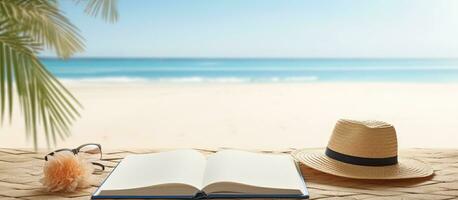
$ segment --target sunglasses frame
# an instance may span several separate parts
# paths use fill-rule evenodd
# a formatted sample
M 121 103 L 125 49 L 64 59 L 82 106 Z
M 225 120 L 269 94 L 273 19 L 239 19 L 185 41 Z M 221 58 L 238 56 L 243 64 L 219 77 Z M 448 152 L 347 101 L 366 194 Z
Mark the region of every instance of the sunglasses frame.
M 83 147 L 90 146 L 88 145 L 93 145 L 97 146 L 100 150 L 100 161 L 102 158 L 102 148 L 100 144 L 94 143 L 89 143 L 81 145 L 74 149 L 64 148 L 56 150 L 47 154 L 44 158 L 45 161 L 48 161 L 48 156 L 54 156 L 55 153 L 65 151 L 69 151 L 73 153 L 75 155 L 77 155 Z M 102 168 L 102 171 L 105 170 L 105 166 L 103 164 L 95 162 L 90 162 L 94 165 L 98 166 Z

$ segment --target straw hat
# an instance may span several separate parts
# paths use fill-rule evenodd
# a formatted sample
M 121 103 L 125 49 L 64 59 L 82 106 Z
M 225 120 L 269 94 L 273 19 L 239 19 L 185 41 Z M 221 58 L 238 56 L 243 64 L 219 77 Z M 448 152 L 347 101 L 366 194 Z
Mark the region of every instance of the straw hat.
M 400 179 L 425 177 L 430 176 L 433 172 L 431 167 L 419 161 L 411 159 L 398 158 L 398 154 L 396 132 L 394 127 L 387 123 L 378 121 L 339 120 L 335 126 L 334 130 L 325 152 L 312 152 L 305 150 L 298 150 L 292 153 L 293 157 L 298 161 L 312 168 L 326 173 L 344 177 L 359 179 Z

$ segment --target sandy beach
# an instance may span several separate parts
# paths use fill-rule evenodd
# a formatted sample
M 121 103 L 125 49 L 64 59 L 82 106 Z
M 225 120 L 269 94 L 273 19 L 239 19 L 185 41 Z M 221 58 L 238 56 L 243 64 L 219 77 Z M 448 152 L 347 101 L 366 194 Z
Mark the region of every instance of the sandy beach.
M 239 84 L 182 84 L 164 83 L 150 84 L 68 83 L 66 84 L 85 107 L 81 112 L 82 117 L 74 123 L 72 136 L 58 143 L 59 147 L 72 147 L 89 142 L 98 142 L 106 148 L 123 148 L 127 147 L 150 148 L 183 148 L 188 147 L 205 148 L 231 147 L 236 148 L 277 149 L 293 147 L 320 147 L 325 146 L 335 123 L 340 118 L 363 119 L 374 119 L 383 120 L 394 124 L 397 130 L 399 143 L 401 148 L 419 147 L 456 148 L 458 140 L 458 84 L 365 83 L 315 83 Z M 12 125 L 6 123 L 0 131 L 0 147 L 32 147 L 32 142 L 25 139 L 23 122 L 19 115 L 15 115 Z M 40 137 L 40 147 L 46 147 L 44 139 Z

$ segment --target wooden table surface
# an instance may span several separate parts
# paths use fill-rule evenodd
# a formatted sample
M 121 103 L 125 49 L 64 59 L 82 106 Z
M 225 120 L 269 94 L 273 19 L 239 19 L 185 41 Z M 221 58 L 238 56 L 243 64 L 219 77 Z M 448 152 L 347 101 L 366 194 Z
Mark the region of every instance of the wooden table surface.
M 409 149 L 400 152 L 400 156 L 414 158 L 427 162 L 433 166 L 435 174 L 431 177 L 420 179 L 385 181 L 355 180 L 337 177 L 316 171 L 301 164 L 301 169 L 307 183 L 311 199 L 319 199 L 323 200 L 334 199 L 433 199 L 458 199 L 458 150 L 442 149 Z M 44 162 L 43 157 L 47 151 L 41 151 L 35 152 L 29 149 L 12 149 L 0 148 L 0 199 L 89 199 L 91 194 L 97 188 L 97 184 L 90 188 L 80 190 L 74 193 L 49 193 L 43 190 L 42 186 L 39 180 L 42 176 L 42 169 Z M 108 167 L 105 173 L 98 176 L 100 183 L 119 161 L 125 156 L 131 154 L 158 152 L 158 150 L 150 149 L 129 149 L 125 150 L 104 150 L 104 159 L 103 163 Z M 258 152 L 277 153 L 288 153 L 295 149 L 287 149 L 278 151 L 260 151 Z M 211 153 L 215 150 L 200 150 L 204 152 Z

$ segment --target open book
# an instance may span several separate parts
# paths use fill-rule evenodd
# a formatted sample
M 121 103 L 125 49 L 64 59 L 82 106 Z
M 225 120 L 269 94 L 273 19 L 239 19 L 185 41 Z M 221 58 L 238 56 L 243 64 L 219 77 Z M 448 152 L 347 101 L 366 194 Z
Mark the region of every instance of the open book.
M 134 155 L 128 156 L 122 160 L 96 192 L 92 195 L 92 199 L 127 198 L 188 198 L 192 199 L 209 198 L 308 198 L 308 193 L 303 179 L 295 163 L 289 155 L 273 155 L 232 150 L 225 150 L 206 156 L 195 150 L 177 150 L 168 152 L 140 155 Z

